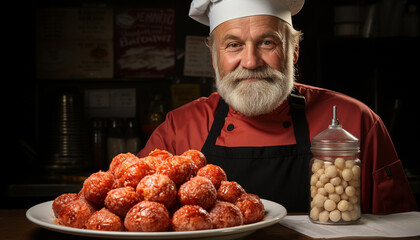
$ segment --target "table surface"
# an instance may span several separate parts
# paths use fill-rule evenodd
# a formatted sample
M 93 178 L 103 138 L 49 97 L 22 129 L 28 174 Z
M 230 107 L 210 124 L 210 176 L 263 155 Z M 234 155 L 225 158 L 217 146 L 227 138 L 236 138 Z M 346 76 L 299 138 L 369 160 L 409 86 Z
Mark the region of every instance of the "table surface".
M 56 232 L 44 229 L 33 223 L 28 220 L 25 215 L 26 213 L 26 209 L 0 209 L 0 239 L 5 240 L 13 239 L 14 240 L 47 240 L 52 239 L 56 240 L 60 239 L 71 240 L 75 239 L 80 240 L 91 240 L 96 238 L 75 236 Z M 309 237 L 279 224 L 275 224 L 271 226 L 257 231 L 252 234 L 245 237 L 244 240 L 269 240 L 274 239 L 278 240 L 287 239 L 304 240 L 313 239 Z M 370 239 L 375 240 L 384 238 L 345 238 L 346 240 L 357 239 Z M 392 238 L 393 240 L 402 239 L 420 239 L 417 237 L 410 238 Z

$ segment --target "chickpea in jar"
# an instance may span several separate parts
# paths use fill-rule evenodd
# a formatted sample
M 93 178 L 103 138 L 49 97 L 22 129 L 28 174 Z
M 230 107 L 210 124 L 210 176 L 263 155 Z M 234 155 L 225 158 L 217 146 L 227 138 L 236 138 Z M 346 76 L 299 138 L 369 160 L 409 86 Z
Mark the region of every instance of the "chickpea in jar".
M 361 215 L 360 206 L 361 198 L 360 189 L 360 185 L 361 172 L 359 160 L 351 159 L 345 159 L 341 157 L 338 157 L 332 160 L 326 160 L 314 159 L 311 167 L 310 186 L 310 194 L 311 198 L 309 218 L 313 221 L 323 223 L 344 223 L 354 221 L 359 219 Z

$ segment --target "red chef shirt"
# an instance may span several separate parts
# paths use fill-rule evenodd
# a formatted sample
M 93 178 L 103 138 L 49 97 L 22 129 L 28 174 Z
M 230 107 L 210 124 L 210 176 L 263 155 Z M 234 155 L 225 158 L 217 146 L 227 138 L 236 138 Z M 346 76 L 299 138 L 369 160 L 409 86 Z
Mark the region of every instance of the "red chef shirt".
M 401 164 L 389 135 L 380 117 L 363 103 L 348 96 L 333 91 L 296 83 L 295 87 L 306 100 L 305 112 L 311 139 L 325 129 L 331 124 L 333 106 L 337 105 L 337 117 L 342 127 L 360 140 L 360 159 L 362 163 L 362 208 L 364 213 L 387 213 L 417 210 L 416 203 Z M 165 121 L 154 131 L 146 145 L 138 154 L 139 158 L 145 156 L 155 148 L 164 149 L 174 154 L 178 155 L 189 149 L 201 149 L 206 139 L 213 122 L 214 116 L 220 97 L 218 93 L 214 93 L 207 97 L 198 99 L 168 113 Z M 289 107 L 289 99 L 271 113 L 255 117 L 247 117 L 235 111 L 231 107 L 225 120 L 225 124 L 217 140 L 216 145 L 231 147 L 246 146 L 271 146 L 295 144 L 295 139 Z

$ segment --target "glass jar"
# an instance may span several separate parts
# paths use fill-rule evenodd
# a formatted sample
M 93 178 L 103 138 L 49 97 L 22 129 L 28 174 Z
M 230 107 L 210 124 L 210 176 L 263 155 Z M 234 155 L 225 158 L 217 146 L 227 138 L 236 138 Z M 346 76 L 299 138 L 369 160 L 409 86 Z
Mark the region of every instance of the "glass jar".
M 127 121 L 126 140 L 126 151 L 131 153 L 135 155 L 140 151 L 140 143 L 141 145 L 140 139 L 138 126 L 137 121 L 137 119 L 133 118 L 128 118 Z
M 312 139 L 311 150 L 313 154 L 313 158 L 311 159 L 309 176 L 310 182 L 310 208 L 309 217 L 312 222 L 326 224 L 346 224 L 353 223 L 359 220 L 361 216 L 361 162 L 358 157 L 359 151 L 359 140 L 342 128 L 336 117 L 336 108 L 334 105 L 332 124 L 326 129 Z
M 98 119 L 96 118 L 91 120 L 91 124 L 90 129 L 91 133 L 90 137 L 91 157 L 91 164 L 92 170 L 97 171 L 101 170 L 106 168 L 107 164 L 106 156 L 107 142 L 106 133 L 107 123 L 105 119 Z
M 119 154 L 121 153 L 125 153 L 126 151 L 126 143 L 124 133 L 124 123 L 123 119 L 117 118 L 113 119 L 110 119 L 110 124 L 107 125 L 109 125 L 107 137 L 107 163 L 109 164 L 111 163 L 113 158 Z
M 143 132 L 148 136 L 150 136 L 155 129 L 163 122 L 164 122 L 166 114 L 166 105 L 162 95 L 159 95 L 159 94 L 154 96 L 152 101 L 150 103 L 148 110 L 146 114 L 146 117 L 143 122 L 142 127 Z

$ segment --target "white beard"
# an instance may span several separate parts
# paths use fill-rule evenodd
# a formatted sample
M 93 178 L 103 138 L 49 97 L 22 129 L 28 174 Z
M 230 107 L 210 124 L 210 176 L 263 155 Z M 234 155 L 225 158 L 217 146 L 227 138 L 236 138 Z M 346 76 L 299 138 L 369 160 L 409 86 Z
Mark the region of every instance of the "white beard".
M 294 69 L 293 62 L 289 61 L 285 64 L 285 69 L 284 73 L 267 66 L 254 70 L 250 70 L 240 67 L 227 74 L 222 79 L 217 68 L 216 69 L 216 87 L 221 97 L 235 110 L 246 116 L 251 117 L 269 113 L 279 107 L 283 101 L 287 99 L 293 88 L 294 78 Z M 247 79 L 250 78 L 256 78 L 261 79 L 254 81 L 241 81 L 241 79 Z

